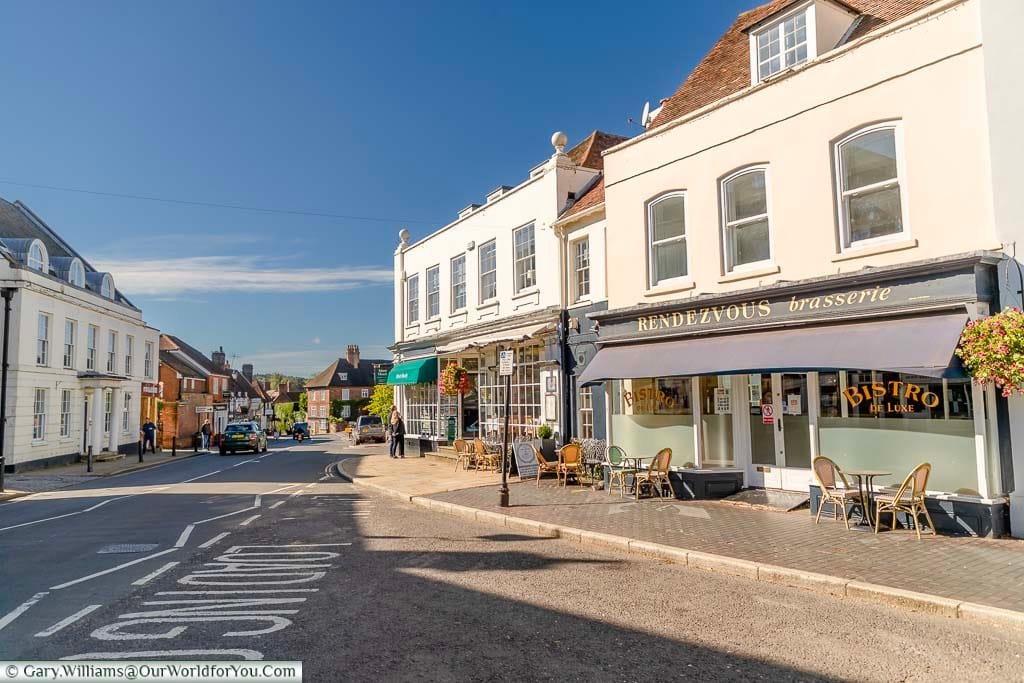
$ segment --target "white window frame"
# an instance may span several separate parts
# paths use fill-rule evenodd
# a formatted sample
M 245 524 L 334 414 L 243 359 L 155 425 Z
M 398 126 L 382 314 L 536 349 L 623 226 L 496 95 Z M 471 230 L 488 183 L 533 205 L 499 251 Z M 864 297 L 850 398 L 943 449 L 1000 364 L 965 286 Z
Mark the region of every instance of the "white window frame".
M 103 424 L 104 434 L 108 434 L 111 433 L 113 412 L 113 390 L 106 390 L 104 393 L 104 419 Z
M 370 397 L 370 392 L 368 388 L 362 388 L 361 391 L 361 398 L 365 399 Z
M 894 241 L 903 241 L 911 239 L 909 219 L 903 132 L 902 121 L 892 120 L 872 124 L 852 131 L 834 143 L 833 152 L 835 173 L 834 184 L 840 235 L 841 251 L 854 250 Z M 843 190 L 843 177 L 842 146 L 861 136 L 883 130 L 893 130 L 896 158 L 897 174 L 895 180 L 882 181 L 847 191 Z M 894 185 L 898 186 L 900 199 L 902 228 L 900 232 L 862 240 L 852 241 L 846 198 L 873 190 L 886 188 Z
M 426 320 L 433 320 L 440 317 L 440 271 L 439 264 L 426 268 L 425 277 L 426 315 Z
M 38 272 L 46 273 L 48 269 L 48 255 L 45 247 L 40 241 L 34 241 L 30 244 L 28 253 L 26 257 L 26 262 L 29 268 Z
M 467 305 L 467 285 L 466 254 L 462 253 L 450 260 L 450 307 L 452 314 L 465 309 Z M 455 266 L 461 261 L 461 278 L 457 278 Z
M 749 42 L 751 85 L 770 80 L 793 68 L 810 62 L 816 58 L 818 53 L 816 39 L 816 13 L 813 0 L 800 5 L 770 21 L 754 28 L 749 33 Z M 786 64 L 785 32 L 784 23 L 800 14 L 805 14 L 806 40 L 807 55 L 805 61 Z M 758 45 L 758 37 L 766 34 L 775 28 L 779 30 L 779 56 L 781 68 L 777 71 L 762 78 L 760 76 L 760 63 Z
M 46 416 L 47 390 L 44 388 L 34 388 L 33 406 L 32 441 L 36 443 L 45 442 L 46 432 Z
M 687 238 L 688 234 L 688 208 L 687 192 L 683 190 L 674 190 L 659 195 L 648 201 L 647 208 L 647 252 L 649 279 L 650 288 L 684 282 L 690 280 L 690 251 Z M 654 241 L 654 210 L 656 205 L 662 202 L 674 198 L 681 198 L 683 202 L 683 234 L 678 237 L 672 237 Z M 670 244 L 680 241 L 686 245 L 686 258 L 685 271 L 683 275 L 670 278 L 659 278 L 657 271 L 657 261 L 655 257 L 655 246 Z
M 112 277 L 108 274 L 104 274 L 101 284 L 101 295 L 106 298 L 113 300 L 115 297 L 115 290 Z
M 532 222 L 517 228 L 513 232 L 512 248 L 513 266 L 514 293 L 519 293 L 537 287 L 536 244 L 536 232 L 535 223 Z M 529 253 L 521 257 L 517 255 L 517 240 L 519 233 L 530 230 Z M 520 283 L 520 264 L 532 263 L 532 267 L 524 269 L 523 276 L 530 275 L 530 282 Z
M 122 434 L 127 434 L 130 430 L 130 417 L 132 394 L 129 392 L 125 392 L 123 396 L 123 407 L 121 423 Z
M 106 367 L 108 373 L 116 373 L 117 365 L 116 366 L 118 343 L 118 333 L 113 330 L 109 330 L 107 335 L 108 339 L 107 360 Z
M 37 319 L 37 342 L 36 365 L 42 367 L 49 367 L 49 345 L 52 327 L 52 316 L 47 313 L 39 312 Z
M 131 377 L 133 369 L 134 341 L 134 336 L 128 334 L 126 337 L 125 353 L 124 374 Z
M 720 238 L 722 242 L 723 259 L 726 273 L 730 274 L 759 269 L 774 263 L 774 236 L 772 214 L 771 187 L 771 180 L 768 164 L 757 164 L 738 169 L 722 179 L 719 184 L 721 229 Z M 727 184 L 741 176 L 753 172 L 760 172 L 764 173 L 765 193 L 765 213 L 730 222 L 728 220 L 728 205 Z M 756 222 L 766 218 L 768 222 L 768 239 L 769 255 L 767 259 L 734 266 L 729 237 L 730 228 L 737 227 Z
M 73 400 L 72 390 L 64 388 L 61 392 L 60 417 L 60 437 L 66 438 L 71 436 L 71 428 Z
M 149 379 L 153 379 L 153 359 L 154 343 L 147 341 L 144 348 L 144 369 L 145 377 Z
M 478 269 L 479 301 L 481 304 L 497 299 L 498 287 L 497 272 L 498 264 L 496 240 L 492 239 L 480 246 L 478 250 Z M 484 271 L 484 252 L 489 249 L 493 249 L 493 268 Z M 487 296 L 487 287 L 485 287 L 485 277 L 489 277 L 489 282 L 493 283 L 494 294 Z
M 419 320 L 419 273 L 407 277 L 406 285 L 407 325 L 411 325 L 416 324 Z
M 64 369 L 71 369 L 75 368 L 77 340 L 77 321 L 70 319 L 65 319 L 63 365 Z
M 96 371 L 96 366 L 98 345 L 99 329 L 96 325 L 88 325 L 87 329 L 86 352 L 86 369 Z
M 577 303 L 590 298 L 592 290 L 590 245 L 589 236 L 584 236 L 570 242 L 569 256 L 570 260 L 572 302 Z M 585 245 L 586 250 L 586 265 L 581 267 L 579 249 Z M 581 291 L 581 274 L 585 274 L 586 291 Z
M 73 285 L 79 287 L 84 287 L 85 283 L 85 273 L 83 264 L 77 259 L 73 259 L 69 268 L 68 275 L 68 282 Z

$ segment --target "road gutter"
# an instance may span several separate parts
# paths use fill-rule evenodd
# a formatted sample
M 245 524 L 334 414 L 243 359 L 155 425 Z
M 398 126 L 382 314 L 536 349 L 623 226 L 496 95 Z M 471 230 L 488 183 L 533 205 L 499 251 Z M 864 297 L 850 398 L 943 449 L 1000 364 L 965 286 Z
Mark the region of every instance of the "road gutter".
M 558 538 L 583 545 L 614 550 L 723 574 L 744 577 L 756 581 L 806 590 L 835 598 L 847 598 L 999 627 L 1024 629 L 1024 612 L 1006 609 L 807 571 L 761 563 L 560 525 L 541 522 L 405 493 L 363 480 L 348 473 L 343 465 L 360 458 L 350 458 L 337 462 L 329 468 L 332 474 L 357 486 L 431 510 L 544 538 Z

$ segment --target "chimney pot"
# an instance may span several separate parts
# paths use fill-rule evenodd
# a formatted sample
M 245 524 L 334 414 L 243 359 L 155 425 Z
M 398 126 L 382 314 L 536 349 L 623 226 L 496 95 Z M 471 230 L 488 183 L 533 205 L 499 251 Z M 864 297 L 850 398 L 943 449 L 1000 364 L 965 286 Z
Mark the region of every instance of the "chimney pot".
M 346 361 L 354 367 L 358 367 L 360 359 L 359 345 L 347 345 Z

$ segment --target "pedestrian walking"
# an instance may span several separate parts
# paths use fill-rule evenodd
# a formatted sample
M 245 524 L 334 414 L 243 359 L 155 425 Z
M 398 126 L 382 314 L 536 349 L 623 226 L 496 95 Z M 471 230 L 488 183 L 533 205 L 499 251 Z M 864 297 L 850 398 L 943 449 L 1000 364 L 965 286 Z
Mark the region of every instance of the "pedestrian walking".
M 157 427 L 151 420 L 147 420 L 147 422 L 142 425 L 143 439 L 143 453 L 145 453 L 148 445 L 150 452 L 155 454 L 155 435 Z
M 201 431 L 202 449 L 208 449 L 209 447 L 210 438 L 212 431 L 209 420 L 207 418 L 202 426 Z
M 405 458 L 404 438 L 405 432 L 404 421 L 397 409 L 393 411 L 391 419 L 392 441 L 390 447 L 390 457 L 394 458 L 398 457 Z

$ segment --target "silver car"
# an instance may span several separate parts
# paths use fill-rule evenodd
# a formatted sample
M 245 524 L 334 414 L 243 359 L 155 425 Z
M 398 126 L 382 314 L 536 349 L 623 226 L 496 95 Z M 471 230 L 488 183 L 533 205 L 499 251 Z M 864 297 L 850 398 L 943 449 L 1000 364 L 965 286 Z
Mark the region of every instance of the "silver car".
M 355 445 L 370 441 L 374 441 L 382 443 L 385 441 L 385 432 L 383 422 L 379 416 L 371 415 L 358 416 L 355 424 L 352 429 L 352 440 Z

